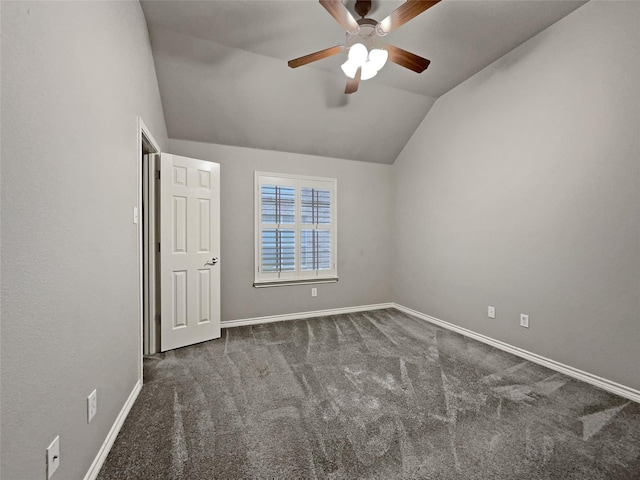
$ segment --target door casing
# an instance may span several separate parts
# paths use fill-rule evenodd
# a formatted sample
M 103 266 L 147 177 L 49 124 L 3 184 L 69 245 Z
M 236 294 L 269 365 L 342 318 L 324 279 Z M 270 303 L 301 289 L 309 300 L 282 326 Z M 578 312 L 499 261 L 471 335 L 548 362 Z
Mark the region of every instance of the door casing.
M 139 279 L 139 307 L 140 341 L 139 363 L 140 367 L 139 377 L 142 382 L 142 371 L 143 355 L 156 353 L 158 349 L 156 338 L 155 306 L 157 302 L 155 295 L 154 282 L 149 282 L 149 278 L 153 279 L 156 275 L 149 277 L 149 266 L 155 270 L 155 258 L 153 245 L 149 243 L 148 237 L 149 231 L 155 231 L 155 222 L 152 215 L 148 210 L 149 204 L 153 205 L 149 196 L 149 184 L 153 185 L 154 179 L 153 167 L 149 169 L 151 155 L 159 155 L 160 151 L 159 145 L 142 119 L 138 116 L 138 162 L 137 166 L 138 176 L 138 212 L 140 212 L 138 224 L 138 238 L 139 242 L 138 255 Z

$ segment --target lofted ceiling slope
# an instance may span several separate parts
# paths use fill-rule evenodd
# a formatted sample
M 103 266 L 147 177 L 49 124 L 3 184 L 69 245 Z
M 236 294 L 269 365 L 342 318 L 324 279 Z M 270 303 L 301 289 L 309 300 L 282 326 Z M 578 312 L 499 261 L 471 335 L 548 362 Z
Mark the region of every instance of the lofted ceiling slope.
M 345 42 L 345 32 L 316 0 L 141 1 L 148 26 L 169 138 L 316 155 L 388 164 L 392 164 L 437 98 L 519 45 L 579 7 L 584 1 L 554 0 L 444 0 L 387 36 L 384 41 L 430 59 L 432 63 L 424 73 L 418 74 L 389 62 L 373 79 L 362 82 L 357 93 L 344 95 L 346 79 L 339 66 L 347 59 L 345 53 L 294 69 L 287 67 L 288 60 Z M 381 20 L 404 2 L 374 0 L 369 17 Z M 355 17 L 353 0 L 344 3 Z

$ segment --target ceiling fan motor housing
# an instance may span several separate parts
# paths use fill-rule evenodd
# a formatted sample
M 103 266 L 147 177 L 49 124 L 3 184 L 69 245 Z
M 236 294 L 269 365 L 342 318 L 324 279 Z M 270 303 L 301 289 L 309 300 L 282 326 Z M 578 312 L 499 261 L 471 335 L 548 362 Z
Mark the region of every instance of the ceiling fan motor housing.
M 360 15 L 363 19 L 368 14 L 372 6 L 372 4 L 371 0 L 357 0 L 355 5 L 354 8 L 357 14 Z
M 345 48 L 347 49 L 356 43 L 363 43 L 369 50 L 373 48 L 383 48 L 379 39 L 380 35 L 378 31 L 378 22 L 371 19 L 358 19 L 359 28 L 356 33 L 348 32 L 346 34 Z

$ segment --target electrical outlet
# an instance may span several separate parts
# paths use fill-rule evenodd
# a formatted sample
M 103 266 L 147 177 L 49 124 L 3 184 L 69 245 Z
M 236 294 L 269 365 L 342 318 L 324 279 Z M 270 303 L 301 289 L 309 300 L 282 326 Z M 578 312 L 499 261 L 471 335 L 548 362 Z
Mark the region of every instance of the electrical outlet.
M 494 319 L 496 318 L 496 314 L 495 307 L 491 306 L 488 306 L 488 317 Z
M 46 454 L 47 452 L 47 479 L 50 479 L 59 466 L 60 464 L 60 443 L 59 436 L 56 437 L 47 449 Z
M 311 291 L 311 296 L 313 297 L 317 297 L 317 288 L 312 288 Z
M 520 326 L 525 328 L 529 328 L 529 315 L 525 314 L 520 314 Z
M 97 390 L 93 389 L 95 390 L 87 397 L 87 419 L 88 423 L 92 421 L 97 412 Z

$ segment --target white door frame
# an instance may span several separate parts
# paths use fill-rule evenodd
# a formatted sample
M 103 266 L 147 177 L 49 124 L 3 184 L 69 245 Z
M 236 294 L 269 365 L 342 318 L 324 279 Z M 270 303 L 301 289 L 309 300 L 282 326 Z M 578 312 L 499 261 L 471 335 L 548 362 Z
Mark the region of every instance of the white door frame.
M 144 340 L 144 325 L 145 321 L 144 314 L 144 282 L 143 261 L 145 254 L 143 243 L 143 222 L 140 221 L 143 208 L 143 183 L 145 180 L 143 176 L 143 152 L 146 148 L 150 153 L 160 153 L 160 149 L 159 145 L 142 119 L 139 115 L 137 118 L 137 147 L 136 149 L 137 181 L 138 190 L 137 195 L 137 203 L 138 221 L 137 225 L 138 241 L 137 257 L 138 265 L 139 307 L 139 380 L 141 385 L 143 382 L 143 362 Z M 153 180 L 153 172 L 149 175 Z M 151 180 L 147 177 L 146 181 Z

